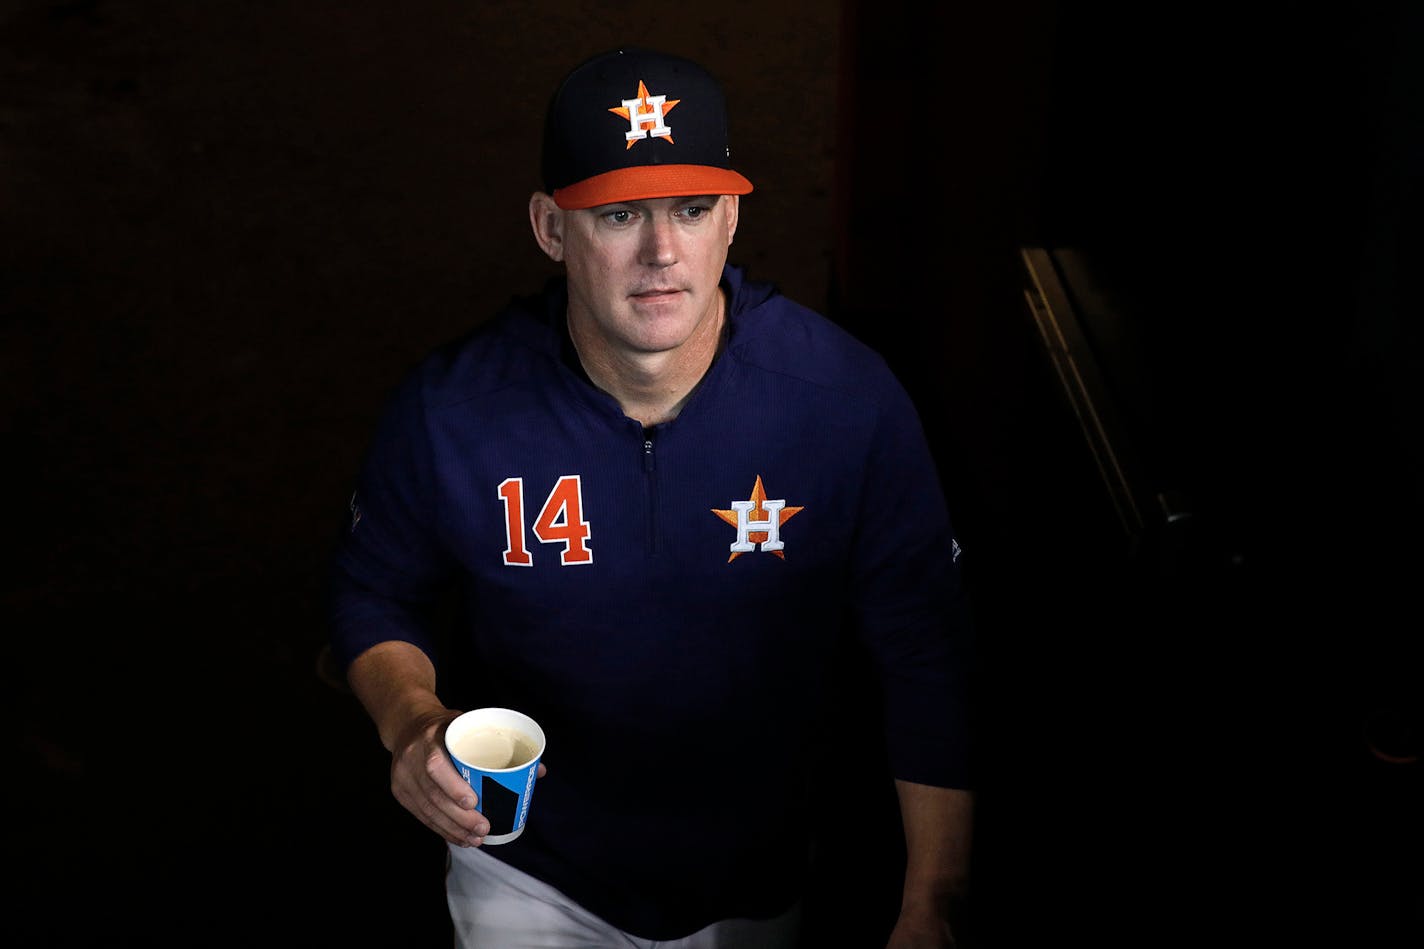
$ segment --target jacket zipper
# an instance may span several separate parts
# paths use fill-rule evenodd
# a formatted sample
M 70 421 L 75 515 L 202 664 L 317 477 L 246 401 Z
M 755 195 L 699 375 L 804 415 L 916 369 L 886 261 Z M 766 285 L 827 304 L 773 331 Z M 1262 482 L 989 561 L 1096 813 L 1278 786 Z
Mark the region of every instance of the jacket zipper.
M 642 445 L 643 455 L 643 466 L 647 487 L 647 495 L 649 504 L 647 548 L 649 555 L 656 555 L 658 551 L 657 494 L 656 466 L 652 433 L 644 432 Z

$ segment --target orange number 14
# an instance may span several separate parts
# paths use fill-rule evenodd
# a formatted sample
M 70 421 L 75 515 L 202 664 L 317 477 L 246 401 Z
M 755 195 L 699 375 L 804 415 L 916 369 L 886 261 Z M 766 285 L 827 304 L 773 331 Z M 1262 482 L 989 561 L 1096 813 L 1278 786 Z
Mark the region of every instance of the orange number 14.
M 560 543 L 564 545 L 560 555 L 561 565 L 591 564 L 593 557 L 587 543 L 591 532 L 589 523 L 583 519 L 580 475 L 567 475 L 561 477 L 550 492 L 533 525 L 534 536 L 542 543 Z M 508 478 L 499 485 L 498 494 L 505 507 L 507 545 L 503 555 L 503 563 L 512 566 L 532 566 L 532 558 L 525 541 L 523 490 L 523 478 Z

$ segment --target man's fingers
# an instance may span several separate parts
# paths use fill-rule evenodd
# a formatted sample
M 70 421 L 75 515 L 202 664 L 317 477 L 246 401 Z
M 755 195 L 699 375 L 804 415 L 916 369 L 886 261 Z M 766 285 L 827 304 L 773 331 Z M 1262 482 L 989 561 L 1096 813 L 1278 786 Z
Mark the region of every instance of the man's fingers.
M 459 801 L 452 799 L 442 791 L 435 789 L 433 794 L 418 794 L 411 797 L 400 797 L 400 803 L 423 823 L 450 843 L 462 846 L 473 846 L 481 844 L 489 831 L 488 821 L 478 812 L 473 809 L 473 796 L 466 785 L 467 798 L 471 800 L 470 807 L 463 807 Z

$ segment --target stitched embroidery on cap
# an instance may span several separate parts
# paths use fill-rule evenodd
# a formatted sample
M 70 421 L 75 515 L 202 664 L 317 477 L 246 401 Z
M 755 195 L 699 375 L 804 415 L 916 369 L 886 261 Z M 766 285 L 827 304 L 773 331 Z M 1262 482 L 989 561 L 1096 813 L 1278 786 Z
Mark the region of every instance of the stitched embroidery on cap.
M 669 101 L 665 95 L 650 96 L 644 82 L 639 80 L 637 98 L 622 100 L 622 105 L 607 110 L 628 121 L 630 128 L 625 134 L 626 143 L 625 148 L 631 148 L 638 142 L 651 136 L 665 138 L 669 144 L 674 144 L 671 127 L 666 124 L 665 117 L 681 100 L 675 99 Z

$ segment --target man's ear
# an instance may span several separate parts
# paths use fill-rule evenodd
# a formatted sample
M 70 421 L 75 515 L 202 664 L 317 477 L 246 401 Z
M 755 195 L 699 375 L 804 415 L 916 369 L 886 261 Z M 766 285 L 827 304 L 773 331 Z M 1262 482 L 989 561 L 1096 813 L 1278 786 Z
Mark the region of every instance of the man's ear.
M 536 241 L 544 252 L 552 261 L 559 262 L 563 260 L 563 238 L 564 216 L 563 211 L 555 203 L 551 196 L 541 191 L 532 194 L 529 203 L 529 212 L 531 227 Z
M 724 195 L 721 200 L 728 202 L 727 213 L 727 246 L 732 246 L 737 226 L 739 214 L 739 195 Z

